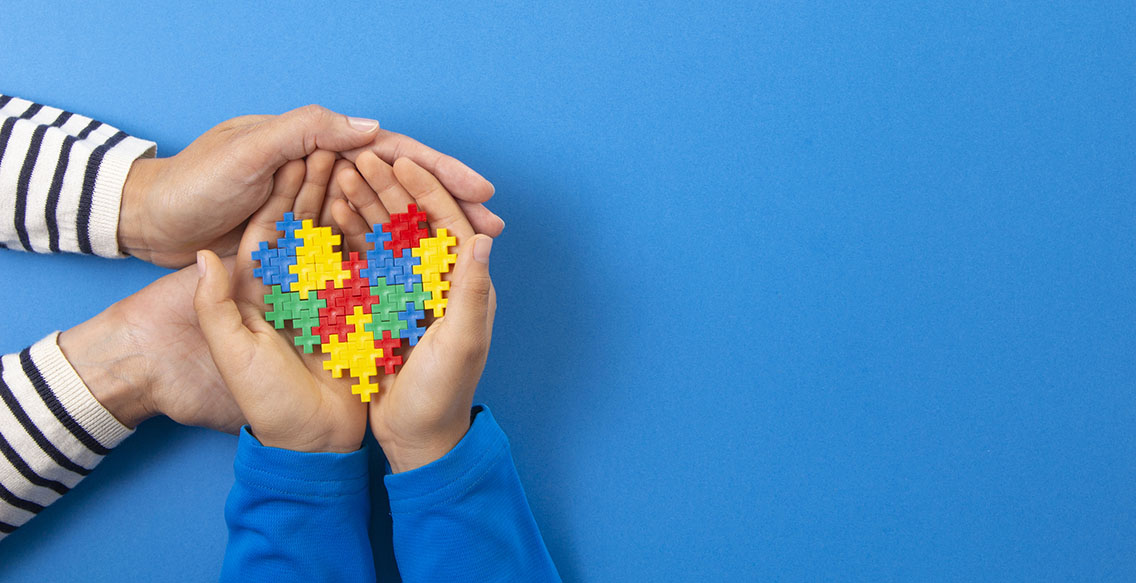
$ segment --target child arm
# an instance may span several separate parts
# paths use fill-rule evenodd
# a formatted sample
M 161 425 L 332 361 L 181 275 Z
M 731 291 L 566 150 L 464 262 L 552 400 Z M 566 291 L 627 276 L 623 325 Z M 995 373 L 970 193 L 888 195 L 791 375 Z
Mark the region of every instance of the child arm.
M 335 155 L 319 151 L 304 162 L 286 165 L 277 173 L 270 201 L 250 220 L 231 276 L 213 252 L 200 253 L 201 276 L 195 297 L 196 312 L 214 362 L 249 424 L 242 430 L 234 465 L 235 483 L 225 508 L 230 535 L 221 578 L 226 581 L 374 581 L 373 561 L 368 537 L 369 499 L 366 451 L 360 449 L 366 425 L 366 408 L 352 392 L 346 379 L 335 379 L 323 369 L 321 354 L 300 355 L 290 339 L 264 320 L 263 287 L 253 278 L 252 251 L 262 241 L 276 237 L 275 220 L 289 210 L 300 216 L 317 216 Z
M 513 462 L 507 438 L 486 407 L 474 406 L 472 425 L 461 441 L 441 459 L 415 470 L 387 475 L 385 481 L 390 500 L 395 554 L 404 581 L 516 581 L 539 582 L 560 580 L 531 511 Z
M 409 160 L 400 160 L 392 167 L 379 160 L 361 156 L 356 162 L 361 177 L 351 168 L 344 168 L 336 175 L 342 191 L 359 213 L 339 202 L 332 210 L 349 244 L 360 240 L 367 224 L 383 220 L 385 214 L 414 202 L 436 226 L 448 229 L 460 244 L 445 316 L 431 325 L 394 381 L 385 386 L 383 396 L 370 404 L 371 427 L 389 461 L 393 473 L 385 478 L 391 505 L 394 552 L 404 581 L 559 581 L 559 577 L 537 527 L 512 460 L 508 440 L 486 407 L 471 405 L 488 354 L 496 308 L 496 296 L 488 269 L 492 240 L 476 234 L 459 206 L 435 177 Z
M 245 428 L 241 433 L 234 467 L 235 481 L 225 507 L 225 517 L 229 530 L 229 539 L 222 570 L 221 581 L 271 580 L 275 582 L 296 581 L 374 582 L 375 577 L 368 531 L 370 507 L 367 453 L 365 448 L 349 453 L 320 453 L 300 452 L 264 446 Z

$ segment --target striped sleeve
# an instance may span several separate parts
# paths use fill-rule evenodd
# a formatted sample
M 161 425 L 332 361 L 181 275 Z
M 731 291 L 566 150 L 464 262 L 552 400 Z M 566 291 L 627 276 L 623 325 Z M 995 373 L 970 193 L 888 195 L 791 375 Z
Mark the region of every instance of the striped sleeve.
M 97 401 L 64 356 L 58 345 L 56 332 L 21 352 L 0 357 L 0 445 L 0 539 L 5 537 L 69 491 L 98 464 L 109 451 L 132 433 Z
M 116 128 L 82 116 L 18 98 L 0 94 L 0 247 L 38 252 L 73 252 L 122 258 L 117 241 L 117 230 L 122 191 L 131 165 L 139 157 L 152 157 L 157 149 L 154 143 L 129 136 Z

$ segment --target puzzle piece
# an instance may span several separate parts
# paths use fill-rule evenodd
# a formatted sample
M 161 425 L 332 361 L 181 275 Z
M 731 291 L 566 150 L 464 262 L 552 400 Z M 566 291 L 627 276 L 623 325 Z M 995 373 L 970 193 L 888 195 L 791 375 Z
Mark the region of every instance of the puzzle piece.
M 289 212 L 275 226 L 283 233 L 274 249 L 263 241 L 251 255 L 260 264 L 253 271 L 269 288 L 265 318 L 278 330 L 289 326 L 298 330 L 293 343 L 306 353 L 313 353 L 317 345 L 325 356 L 323 368 L 339 379 L 346 373 L 353 379 L 352 390 L 365 403 L 380 390 L 377 379 L 380 374 L 395 374 L 404 358 L 395 351 L 403 345 L 415 346 L 426 332 L 425 315 L 444 316 L 450 282 L 441 278 L 457 262 L 450 250 L 457 242 L 444 228 L 431 237 L 425 225 L 426 215 L 410 204 L 406 213 L 393 213 L 390 222 L 376 226 L 364 239 L 373 246 L 363 255 L 352 251 L 345 260 L 338 249 L 342 239 L 326 227 L 315 227 L 310 220 L 299 221 Z
M 421 239 L 429 236 L 428 230 L 420 225 L 427 221 L 425 212 L 420 212 L 415 204 L 410 204 L 406 213 L 392 213 L 390 222 L 383 225 L 382 230 L 390 234 L 392 240 L 384 242 L 384 248 L 392 251 L 396 257 L 400 256 L 402 250 L 417 247 Z
M 421 258 L 421 264 L 414 269 L 421 275 L 424 290 L 430 292 L 431 298 L 425 302 L 425 308 L 431 310 L 434 317 L 443 317 L 447 301 L 443 293 L 449 290 L 449 282 L 441 279 L 441 274 L 449 272 L 451 266 L 456 263 L 457 256 L 449 252 L 450 247 L 456 245 L 456 238 L 449 235 L 447 229 L 439 229 L 435 237 L 426 238 L 421 240 L 421 245 L 412 252 Z
M 406 322 L 407 326 L 399 332 L 400 338 L 408 339 L 410 346 L 415 346 L 420 338 L 425 332 L 425 328 L 416 326 L 418 321 L 425 318 L 425 312 L 421 310 L 415 310 L 413 304 L 409 302 L 406 305 L 406 310 L 398 314 L 399 319 Z
M 298 282 L 292 286 L 300 293 L 301 299 L 307 299 L 310 292 L 322 289 L 329 280 L 335 282 L 335 287 L 342 287 L 344 281 L 350 276 L 350 272 L 342 267 L 342 253 L 333 249 L 340 244 L 341 236 L 333 234 L 329 227 L 313 227 L 310 220 L 304 220 L 301 227 L 295 231 L 295 236 L 303 240 L 303 245 L 296 249 L 296 264 L 289 266 L 289 272 L 297 275 Z

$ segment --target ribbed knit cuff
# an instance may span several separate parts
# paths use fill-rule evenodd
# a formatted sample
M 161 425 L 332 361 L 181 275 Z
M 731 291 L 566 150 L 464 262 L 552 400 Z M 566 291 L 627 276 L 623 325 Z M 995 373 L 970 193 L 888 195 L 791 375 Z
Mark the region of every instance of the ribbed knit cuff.
M 156 152 L 156 143 L 128 136 L 108 151 L 100 164 L 93 193 L 89 232 L 94 254 L 105 257 L 127 257 L 119 251 L 117 233 L 123 189 L 132 164 L 138 159 L 153 157 Z
M 108 449 L 115 447 L 134 431 L 122 424 L 94 397 L 77 372 L 66 359 L 58 344 L 58 330 L 30 347 L 29 353 L 43 377 L 47 385 L 65 409 L 83 429 Z
M 369 475 L 367 449 L 366 445 L 354 452 L 344 454 L 325 452 L 300 452 L 267 446 L 260 443 L 246 425 L 241 430 L 234 466 L 236 480 L 243 485 L 299 496 L 311 496 L 323 498 L 355 494 L 369 488 Z
M 474 416 L 470 429 L 454 448 L 440 459 L 414 470 L 385 476 L 384 481 L 387 488 L 392 514 L 420 512 L 467 491 L 484 475 L 503 459 L 512 461 L 507 437 L 496 422 L 488 408 L 483 405 L 474 405 Z

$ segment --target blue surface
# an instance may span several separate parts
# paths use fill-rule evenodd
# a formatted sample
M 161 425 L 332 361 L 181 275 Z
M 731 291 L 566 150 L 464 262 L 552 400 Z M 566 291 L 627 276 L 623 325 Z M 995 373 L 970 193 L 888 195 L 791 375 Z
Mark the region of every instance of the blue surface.
M 602 3 L 494 3 L 486 6 L 358 3 L 332 6 L 234 3 L 213 11 L 148 3 L 7 8 L 0 22 L 1 90 L 74 109 L 156 142 L 170 156 L 217 122 L 237 114 L 281 111 L 311 102 L 370 117 L 468 161 L 497 184 L 493 208 L 509 222 L 492 258 L 500 305 L 491 359 L 479 392 L 507 431 L 537 519 L 567 581 L 925 580 L 1136 580 L 1136 4 L 1130 3 L 915 3 L 866 7 L 853 3 Z M 226 534 L 221 515 L 236 438 L 156 421 L 147 424 L 75 491 L 0 546 L 0 579 L 39 581 L 210 579 L 218 573 Z M 0 350 L 13 351 L 55 329 L 72 325 L 164 273 L 140 262 L 30 256 L 0 252 L 4 280 Z

